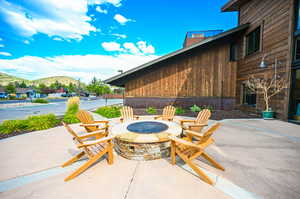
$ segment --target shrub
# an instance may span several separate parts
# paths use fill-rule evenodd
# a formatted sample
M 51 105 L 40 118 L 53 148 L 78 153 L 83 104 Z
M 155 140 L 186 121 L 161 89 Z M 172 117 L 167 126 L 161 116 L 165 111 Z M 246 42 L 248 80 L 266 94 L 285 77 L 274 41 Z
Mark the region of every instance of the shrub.
M 59 121 L 54 114 L 44 114 L 46 115 L 30 116 L 23 120 L 7 120 L 0 124 L 0 133 L 2 134 L 6 134 L 22 132 L 27 131 L 43 130 L 47 129 L 52 128 L 58 125 Z
M 0 133 L 3 134 L 9 134 L 15 132 L 21 132 L 28 129 L 28 124 L 27 120 L 6 120 L 1 124 L 0 125 Z
M 77 119 L 76 114 L 79 110 L 79 106 L 80 98 L 78 97 L 72 97 L 68 99 L 67 105 L 67 109 L 63 119 L 63 121 L 69 124 L 76 123 L 77 123 L 81 122 Z
M 32 116 L 31 116 L 27 118 L 28 122 L 28 130 L 34 131 L 39 130 L 43 130 L 47 129 L 52 128 L 58 125 L 59 121 L 54 114 L 44 114 L 46 115 Z
M 185 112 L 185 110 L 184 109 L 180 107 L 176 107 L 176 112 L 174 113 L 181 115 L 179 114 L 184 114 Z
M 198 112 L 199 112 L 203 109 L 202 108 L 194 104 L 194 105 L 190 107 L 190 110 L 195 113 Z
M 45 103 L 43 104 L 50 103 L 45 99 L 43 99 L 40 98 L 33 100 L 32 103 Z
M 148 107 L 146 110 L 147 113 L 150 114 L 156 114 L 157 112 L 157 110 L 153 107 Z
M 109 118 L 113 118 L 120 117 L 121 115 L 121 111 L 120 113 L 121 106 L 104 106 L 99 108 L 94 112 L 104 117 Z
M 207 109 L 211 111 L 212 113 L 214 110 L 213 106 L 209 105 L 205 106 L 202 106 L 202 109 Z

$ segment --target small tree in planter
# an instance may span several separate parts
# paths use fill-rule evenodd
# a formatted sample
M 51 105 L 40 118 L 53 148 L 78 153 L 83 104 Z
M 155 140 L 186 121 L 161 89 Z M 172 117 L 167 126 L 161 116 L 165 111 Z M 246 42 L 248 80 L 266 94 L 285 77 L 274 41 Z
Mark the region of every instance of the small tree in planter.
M 280 93 L 283 89 L 287 88 L 288 84 L 287 79 L 283 77 L 277 76 L 275 72 L 275 74 L 272 78 L 261 78 L 255 77 L 252 75 L 246 82 L 246 86 L 252 91 L 262 95 L 265 103 L 265 109 L 263 112 L 263 117 L 264 119 L 268 119 L 273 118 L 273 112 L 270 107 L 270 99 L 274 96 Z

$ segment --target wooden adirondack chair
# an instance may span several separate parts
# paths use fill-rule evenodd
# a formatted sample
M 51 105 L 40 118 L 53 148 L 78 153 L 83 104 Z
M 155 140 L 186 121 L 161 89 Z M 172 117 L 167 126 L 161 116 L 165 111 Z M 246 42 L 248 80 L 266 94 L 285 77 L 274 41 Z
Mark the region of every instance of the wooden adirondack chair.
M 171 164 L 175 165 L 176 163 L 176 155 L 177 155 L 188 165 L 207 183 L 212 185 L 213 181 L 199 168 L 191 161 L 194 159 L 200 156 L 201 156 L 211 163 L 213 166 L 219 169 L 224 171 L 225 169 L 211 157 L 208 154 L 204 152 L 205 148 L 209 146 L 210 144 L 214 143 L 214 141 L 211 137 L 214 132 L 219 128 L 221 124 L 217 123 L 212 126 L 202 135 L 196 132 L 189 130 L 186 131 L 188 136 L 182 139 L 181 139 L 174 137 L 170 137 L 171 141 Z M 192 139 L 195 135 L 199 140 L 195 142 L 192 142 Z
M 120 121 L 123 122 L 125 121 L 123 120 L 136 120 L 134 119 L 138 120 L 139 118 L 140 117 L 135 115 L 134 116 L 132 107 L 127 106 L 123 106 L 121 110 L 121 116 Z
M 181 120 L 180 123 L 184 131 L 185 130 L 191 130 L 199 132 L 203 129 L 202 128 L 208 125 L 208 121 L 211 115 L 211 114 L 210 110 L 206 109 L 203 109 L 200 113 L 199 111 L 197 118 L 194 120 Z
M 104 130 L 106 131 L 106 135 L 104 134 L 102 135 L 107 136 L 108 132 L 109 125 L 108 127 L 108 125 L 109 121 L 95 121 L 90 113 L 84 110 L 79 110 L 76 115 L 76 116 L 81 122 L 80 126 L 83 126 L 86 130 L 88 132 L 93 132 L 99 130 Z M 101 128 L 98 126 L 102 125 L 103 127 Z
M 163 120 L 173 121 L 175 115 L 176 109 L 174 106 L 169 105 L 169 106 L 164 107 L 162 115 L 161 115 L 154 117 L 154 119 L 158 119 L 161 118 Z
M 111 136 L 105 137 L 98 139 L 90 141 L 83 141 L 81 137 L 77 136 L 77 134 L 71 129 L 69 125 L 63 123 L 67 130 L 73 137 L 77 144 L 77 148 L 82 150 L 82 151 L 63 164 L 62 167 L 65 167 L 75 162 L 85 155 L 87 156 L 89 160 L 81 166 L 66 178 L 65 179 L 64 181 L 68 181 L 74 178 L 83 172 L 87 169 L 93 164 L 100 159 L 103 155 L 108 154 L 107 156 L 108 164 L 113 164 L 113 145 L 112 141 L 113 137 Z

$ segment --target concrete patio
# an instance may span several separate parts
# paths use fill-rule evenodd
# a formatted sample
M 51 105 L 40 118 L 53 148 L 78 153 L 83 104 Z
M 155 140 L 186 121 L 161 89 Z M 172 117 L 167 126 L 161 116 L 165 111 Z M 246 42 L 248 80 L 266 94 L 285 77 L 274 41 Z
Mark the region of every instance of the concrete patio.
M 175 167 L 170 164 L 168 159 L 164 159 L 149 161 L 136 161 L 128 160 L 116 155 L 114 165 L 108 165 L 106 161 L 101 161 L 70 182 L 66 182 L 62 180 L 85 160 L 80 161 L 72 166 L 63 169 L 59 166 L 68 159 L 77 151 L 70 136 L 63 127 L 58 127 L 44 131 L 40 131 L 0 140 L 0 151 L 2 160 L 0 164 L 0 197 L 4 199 L 9 198 L 108 198 L 124 199 L 185 198 L 272 198 L 299 199 L 300 193 L 300 126 L 276 120 L 267 121 L 258 119 L 248 120 L 220 120 L 223 125 L 214 136 L 216 144 L 208 148 L 207 152 L 226 168 L 225 172 L 214 169 L 201 160 L 194 161 L 216 181 L 216 186 L 211 186 L 205 183 L 196 176 L 180 161 Z M 71 125 L 75 128 L 82 130 L 78 125 Z

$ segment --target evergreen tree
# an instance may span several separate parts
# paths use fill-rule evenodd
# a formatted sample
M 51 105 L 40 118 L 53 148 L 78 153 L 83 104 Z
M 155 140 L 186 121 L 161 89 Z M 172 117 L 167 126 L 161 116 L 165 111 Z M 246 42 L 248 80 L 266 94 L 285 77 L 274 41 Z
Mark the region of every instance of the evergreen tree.
M 16 88 L 14 84 L 13 83 L 9 83 L 5 88 L 5 92 L 9 94 L 16 93 Z

